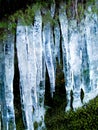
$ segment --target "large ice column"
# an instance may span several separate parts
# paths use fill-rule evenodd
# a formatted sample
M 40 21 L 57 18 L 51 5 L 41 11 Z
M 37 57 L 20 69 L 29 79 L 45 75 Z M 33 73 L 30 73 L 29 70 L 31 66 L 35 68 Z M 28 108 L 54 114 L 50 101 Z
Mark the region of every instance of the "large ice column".
M 50 38 L 51 50 L 53 62 L 55 72 L 56 74 L 56 61 L 55 50 L 55 46 L 54 33 L 54 28 L 52 24 L 51 27 Z M 55 11 L 55 2 L 51 4 L 50 14 L 52 19 L 54 19 Z
M 36 64 L 35 62 L 36 66 L 36 70 L 37 68 L 36 72 L 37 70 L 36 77 L 36 86 L 37 98 L 37 102 L 35 112 L 36 117 L 37 115 L 37 119 L 40 115 L 39 114 L 39 90 L 40 82 L 42 79 L 42 41 L 41 37 L 42 23 L 42 19 L 40 10 L 39 10 L 35 13 L 34 24 L 33 33 L 33 37 L 32 41 L 34 46 L 36 58 Z
M 61 5 L 59 12 L 60 27 L 61 28 L 62 40 L 62 46 L 63 60 L 63 69 L 65 77 L 66 87 L 67 89 L 71 89 L 70 86 L 71 88 L 69 81 L 69 80 L 68 77 L 69 79 L 68 75 L 69 75 L 68 71 L 70 70 L 69 65 L 69 61 L 68 63 L 69 57 L 69 52 L 68 37 L 68 20 L 66 14 L 66 12 L 64 8 L 64 5 Z
M 40 10 L 36 10 L 38 11 L 35 13 L 34 25 L 33 32 L 33 41 L 32 41 L 35 47 L 36 59 L 37 73 L 37 86 L 39 86 L 40 82 L 42 79 L 42 18 Z
M 74 97 L 73 106 L 74 108 L 79 106 L 81 105 L 80 96 L 80 92 L 81 76 L 81 68 L 82 60 L 80 48 L 79 38 L 79 34 L 77 25 L 77 21 L 75 20 L 71 20 L 69 24 L 69 48 L 70 56 L 69 60 L 70 68 L 70 74 L 71 84 L 71 88 L 73 91 L 73 97 L 74 95 L 73 99 Z
M 2 77 L 3 75 L 2 79 L 3 77 L 2 95 L 1 93 L 2 97 L 2 115 L 3 129 L 6 130 L 10 130 L 8 129 L 15 130 L 16 128 L 15 121 L 14 106 L 13 99 L 14 101 L 13 90 L 13 86 L 14 70 L 14 36 L 12 34 L 8 34 L 7 38 L 4 42 L 4 58 L 3 56 L 4 60 L 4 63 L 0 65 L 4 68 L 2 68 L 3 70 L 3 74 Z
M 91 89 L 90 94 L 88 94 L 88 99 L 86 96 L 85 101 L 87 100 L 87 101 L 92 98 L 96 96 L 98 93 L 98 18 L 97 14 L 92 12 L 91 6 L 89 7 L 88 8 L 89 13 L 86 12 L 85 26 L 86 32 L 87 49 L 88 52 L 89 66 L 90 81 L 90 85 Z
M 53 96 L 53 92 L 55 91 L 55 76 L 54 67 L 52 54 L 51 49 L 51 42 L 50 44 L 51 33 L 50 35 L 51 31 L 50 23 L 46 23 L 43 28 L 43 42 L 45 49 L 45 60 L 47 68 L 49 74 L 50 82 L 50 88 L 51 86 L 50 90 L 51 92 L 51 96 Z
M 33 41 L 33 26 L 29 26 L 28 29 L 28 34 L 29 46 L 29 50 L 28 48 L 29 52 L 28 59 L 29 68 L 29 72 L 27 73 L 30 73 L 30 77 L 31 81 L 30 82 L 32 93 L 32 101 L 33 105 L 32 103 L 34 110 L 36 110 L 37 102 L 38 104 L 37 94 L 36 81 L 37 83 L 36 78 L 37 73 L 36 58 L 36 54 L 35 43 Z
M 21 102 L 21 106 L 23 115 L 23 119 L 24 125 L 26 130 L 31 130 L 35 129 L 33 127 L 33 121 L 32 117 L 33 111 L 33 105 L 35 104 L 33 104 L 37 98 L 36 91 L 36 79 L 34 75 L 36 75 L 35 57 L 35 52 L 34 54 L 35 49 L 31 42 L 29 42 L 28 37 L 28 28 L 25 26 L 18 25 L 17 27 L 17 31 L 16 38 L 17 36 L 16 43 L 18 59 L 18 63 L 20 75 L 20 88 Z M 34 98 L 34 102 L 32 104 L 32 94 Z
M 53 98 L 53 93 L 55 90 L 55 75 L 56 65 L 56 61 L 54 53 L 54 41 L 53 32 L 53 28 L 51 27 L 50 20 L 49 22 L 44 24 L 43 31 L 43 41 L 44 53 L 46 65 L 48 72 L 50 80 L 50 87 L 51 95 Z M 55 14 L 55 3 L 51 4 L 51 7 L 50 12 L 51 18 L 53 18 Z
M 67 18 L 65 9 L 64 4 L 62 5 L 63 4 L 60 5 L 59 14 L 60 25 L 62 37 L 62 47 L 63 61 L 63 68 L 65 79 L 65 85 L 67 93 L 67 97 L 68 103 L 67 101 L 68 105 L 67 104 L 68 108 L 67 109 L 71 108 L 70 107 L 70 92 L 72 88 L 71 87 L 71 82 L 70 69 L 70 65 L 69 61 L 70 57 L 69 49 L 68 38 L 68 19 Z
M 85 34 L 81 37 L 82 51 L 82 59 L 81 72 L 81 82 L 83 83 L 81 83 L 84 87 L 83 88 L 85 93 L 87 93 L 91 90 L 90 86 L 90 82 L 89 69 L 89 63 L 88 58 L 87 45 L 86 38 Z
M 40 10 L 36 10 L 38 11 L 35 14 L 34 22 L 33 35 L 33 39 L 32 41 L 35 47 L 36 61 L 37 72 L 36 77 L 36 82 L 37 96 L 37 100 L 38 100 L 35 112 L 34 118 L 35 118 L 34 120 L 38 122 L 40 122 L 41 120 L 42 124 L 41 127 L 40 125 L 38 129 L 42 129 L 45 126 L 44 121 L 44 117 L 45 111 L 44 106 L 44 102 L 45 86 L 45 67 L 44 54 L 43 50 L 42 37 L 42 18 Z

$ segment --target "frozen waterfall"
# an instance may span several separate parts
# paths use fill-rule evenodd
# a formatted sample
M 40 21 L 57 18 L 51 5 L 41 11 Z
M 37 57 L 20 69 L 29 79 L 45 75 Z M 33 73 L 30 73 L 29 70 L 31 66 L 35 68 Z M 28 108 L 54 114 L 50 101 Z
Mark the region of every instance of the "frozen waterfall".
M 65 3 L 61 4 L 57 13 L 56 7 L 55 2 L 50 8 L 50 16 L 52 20 L 58 13 L 58 18 L 56 24 L 52 25 L 51 20 L 45 23 L 43 21 L 43 14 L 48 12 L 45 8 L 44 13 L 39 9 L 36 12 L 34 16 L 34 20 L 32 24 L 28 25 L 23 25 L 21 20 L 19 18 L 17 22 L 16 32 L 15 36 L 9 33 L 6 40 L 0 41 L 0 115 L 2 119 L 2 130 L 15 130 L 16 128 L 15 120 L 14 97 L 13 91 L 14 85 L 13 87 L 14 69 L 14 60 L 16 60 L 14 56 L 15 50 L 15 46 L 17 51 L 18 67 L 19 68 L 20 86 L 19 84 L 22 115 L 25 130 L 34 130 L 34 125 L 37 121 L 38 125 L 38 130 L 43 130 L 45 127 L 44 119 L 45 113 L 45 107 L 44 103 L 45 99 L 45 88 L 48 84 L 45 84 L 46 76 L 46 69 L 49 76 L 51 98 L 53 98 L 55 91 L 55 84 L 56 70 L 58 70 L 58 63 L 63 66 L 63 70 L 65 83 L 65 87 L 67 95 L 67 105 L 66 110 L 69 110 L 71 107 L 71 91 L 73 94 L 73 109 L 82 106 L 86 102 L 98 95 L 98 18 L 97 14 L 92 12 L 91 7 L 88 7 L 88 11 L 85 11 L 85 17 L 78 22 L 76 18 L 69 19 L 66 12 Z M 81 99 L 81 89 L 84 93 L 84 97 L 83 102 Z
M 85 96 L 84 100 L 85 102 L 90 100 L 90 98 L 96 96 L 98 93 L 98 78 L 97 67 L 98 61 L 97 63 L 98 55 L 97 51 L 98 45 L 97 46 L 98 35 L 98 24 L 97 26 L 98 19 L 97 15 L 92 13 L 93 12 L 87 13 L 86 11 L 86 18 L 83 20 L 82 20 L 78 25 L 76 20 L 72 20 L 72 19 L 68 21 L 66 14 L 64 10 L 64 5 L 61 5 L 61 7 L 59 11 L 59 16 L 61 28 L 62 38 L 63 36 L 62 44 L 63 62 L 63 69 L 65 76 L 65 85 L 67 92 L 68 104 L 67 109 L 71 108 L 70 107 L 70 93 L 72 89 L 74 98 L 73 107 L 76 108 L 82 105 L 80 99 L 79 101 L 80 96 L 80 92 L 81 88 L 84 90 Z M 90 7 L 89 6 L 89 11 L 91 11 Z M 93 91 L 96 91 L 96 94 L 95 92 Z

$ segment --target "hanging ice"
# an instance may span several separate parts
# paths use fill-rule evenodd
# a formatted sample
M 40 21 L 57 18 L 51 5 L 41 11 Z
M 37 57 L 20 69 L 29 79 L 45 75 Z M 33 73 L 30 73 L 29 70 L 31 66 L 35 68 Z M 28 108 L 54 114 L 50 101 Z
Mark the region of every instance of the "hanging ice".
M 3 128 L 4 130 L 8 130 L 10 129 L 15 130 L 16 128 L 15 121 L 14 106 L 13 99 L 14 101 L 13 97 L 14 99 L 13 92 L 13 86 L 14 70 L 14 36 L 12 34 L 8 34 L 7 39 L 8 40 L 4 40 L 4 44 L 2 43 L 4 45 L 3 48 L 1 46 L 3 52 L 4 50 L 4 53 L 1 53 L 1 59 L 3 55 L 3 59 L 4 58 L 2 62 L 1 60 L 1 64 L 0 66 L 2 70 L 0 78 L 2 79 L 2 94 L 1 92 L 2 104 L 1 108 L 2 110 L 2 116 Z
M 45 124 L 44 123 L 44 117 L 45 111 L 44 106 L 44 102 L 45 86 L 45 67 L 44 56 L 43 58 L 44 54 L 42 48 L 43 47 L 42 40 L 42 18 L 40 10 L 37 10 L 36 14 L 35 12 L 34 24 L 33 33 L 33 37 L 32 41 L 34 46 L 35 46 L 36 62 L 37 71 L 36 76 L 36 81 L 37 97 L 37 101 L 38 99 L 37 105 L 35 111 L 34 121 L 40 122 L 41 120 L 42 124 L 43 125 L 39 126 L 38 130 L 39 129 L 40 129 L 44 128 Z
M 85 98 L 85 102 L 86 101 L 86 97 L 87 97 L 87 101 L 96 96 L 98 91 L 98 23 L 97 25 L 98 21 L 98 17 L 96 13 L 92 13 L 92 9 L 91 8 L 93 7 L 89 6 L 91 7 L 88 7 L 88 12 L 90 13 L 86 13 L 85 26 L 86 32 L 87 48 L 88 53 L 89 67 L 90 80 L 90 84 L 89 84 L 91 89 L 90 90 L 88 95 L 88 92 Z
M 36 69 L 35 64 L 32 63 L 35 63 L 35 57 L 34 52 L 35 48 L 33 46 L 31 42 L 29 42 L 28 37 L 28 28 L 25 26 L 18 25 L 17 28 L 17 39 L 16 43 L 18 58 L 18 62 L 20 74 L 20 89 L 21 101 L 21 105 L 23 116 L 23 120 L 25 127 L 26 130 L 33 130 L 33 118 L 32 120 L 33 106 L 35 104 L 32 104 L 32 93 L 35 100 L 36 100 L 37 96 L 36 95 L 36 86 L 35 81 L 36 83 L 36 78 L 33 76 L 36 76 Z M 33 68 L 35 69 L 33 72 Z M 32 55 L 32 60 L 31 58 Z M 35 75 L 32 75 L 33 74 Z
M 65 88 L 66 88 L 68 104 L 66 109 L 70 109 L 71 103 L 71 98 L 70 94 L 73 90 L 73 98 L 74 96 L 73 105 L 73 109 L 82 105 L 80 97 L 81 89 L 82 88 L 84 92 L 84 102 L 87 102 L 98 94 L 98 42 L 98 17 L 96 13 L 92 13 L 91 7 L 88 7 L 88 11 L 91 13 L 85 13 L 85 17 L 80 22 L 73 18 L 75 15 L 75 11 L 72 6 L 72 19 L 68 19 L 65 8 L 66 6 L 65 2 L 60 3 L 59 15 L 59 19 L 55 25 L 51 24 L 52 21 L 58 13 L 54 2 L 50 7 L 49 14 L 50 21 L 45 22 L 41 20 L 44 14 L 47 13 L 47 9 L 44 9 L 42 16 L 39 8 L 35 13 L 34 18 L 34 23 L 28 26 L 22 25 L 19 19 L 16 32 L 16 44 L 18 59 L 18 63 L 20 78 L 20 87 L 21 105 L 24 125 L 26 130 L 34 130 L 34 122 L 38 122 L 38 130 L 41 130 L 45 128 L 44 119 L 45 112 L 44 105 L 45 83 L 45 78 L 46 66 L 48 71 L 50 82 L 50 88 L 52 98 L 55 91 L 55 75 L 56 69 L 58 69 L 56 65 L 57 61 L 61 64 L 63 59 L 63 69 L 65 81 Z M 8 129 L 14 130 L 16 129 L 15 122 L 14 108 L 13 101 L 13 88 L 14 66 L 14 38 L 10 33 L 6 39 L 0 46 L 0 105 L 1 109 L 2 119 L 4 130 L 10 130 Z M 62 59 L 60 58 L 61 48 L 62 50 Z
M 67 93 L 68 106 L 67 104 L 68 108 L 66 109 L 69 109 L 70 103 L 70 92 L 72 88 L 71 87 L 71 82 L 70 69 L 70 65 L 69 61 L 70 55 L 69 51 L 68 36 L 68 20 L 66 14 L 65 7 L 64 9 L 64 4 L 62 4 L 60 5 L 59 14 L 60 25 L 62 36 L 62 47 L 63 61 L 63 68 L 65 80 L 65 85 Z
M 35 15 L 34 23 L 33 36 L 33 41 L 32 41 L 35 47 L 36 60 L 37 74 L 37 78 L 36 76 L 37 80 L 37 86 L 39 86 L 40 82 L 42 79 L 42 36 L 41 38 L 42 34 L 42 19 L 40 10 L 38 10 Z
M 57 58 L 60 65 L 60 28 L 58 23 L 57 23 L 54 28 L 54 32 L 55 46 L 55 50 L 54 54 L 55 56 L 55 60 Z
M 81 101 L 79 100 L 80 98 L 80 94 L 81 78 L 81 69 L 82 61 L 81 50 L 82 52 L 81 48 L 82 47 L 80 46 L 85 43 L 81 43 L 83 44 L 79 43 L 82 41 L 79 41 L 79 36 L 80 36 L 77 24 L 77 21 L 75 20 L 71 20 L 69 26 L 69 47 L 70 57 L 69 62 L 70 66 L 71 78 L 71 87 L 73 91 L 74 100 L 73 105 L 74 108 L 79 106 L 81 105 Z
M 98 75 L 97 70 L 97 58 L 98 60 L 97 51 L 97 40 L 98 30 L 97 19 L 97 15 L 95 14 L 92 15 L 92 12 L 89 14 L 86 13 L 86 19 L 84 23 L 83 19 L 78 25 L 76 20 L 72 20 L 72 19 L 68 21 L 67 18 L 63 5 L 61 4 L 59 12 L 59 16 L 61 29 L 62 37 L 63 37 L 62 42 L 63 63 L 63 67 L 65 78 L 65 84 L 67 92 L 68 104 L 67 110 L 70 106 L 70 92 L 72 88 L 74 95 L 74 99 L 73 106 L 74 108 L 77 107 L 81 106 L 80 100 L 80 96 L 81 88 L 84 90 L 85 96 L 85 101 L 88 101 L 90 98 L 91 89 L 94 90 L 96 89 L 98 85 L 97 76 Z M 85 32 L 85 28 L 86 26 L 86 30 Z M 91 11 L 90 7 L 89 10 Z
M 50 23 L 48 23 L 44 25 L 43 32 L 43 41 L 45 48 L 45 57 L 46 65 L 48 70 L 50 81 L 51 96 L 53 97 L 53 93 L 55 90 L 55 75 L 53 63 L 52 55 L 51 48 L 50 39 L 51 33 L 50 35 L 51 32 Z
M 68 78 L 67 74 L 68 76 L 68 72 L 69 68 L 68 70 L 69 64 L 68 66 L 69 62 L 68 64 L 69 55 L 69 51 L 68 40 L 68 22 L 66 14 L 64 9 L 64 5 L 61 4 L 60 8 L 59 13 L 60 26 L 62 35 L 62 46 L 63 60 L 63 69 L 65 78 L 66 84 L 67 89 L 71 89 L 67 86 L 71 86 L 67 84 L 70 84 L 68 83 L 69 81 L 70 80 L 66 78 Z

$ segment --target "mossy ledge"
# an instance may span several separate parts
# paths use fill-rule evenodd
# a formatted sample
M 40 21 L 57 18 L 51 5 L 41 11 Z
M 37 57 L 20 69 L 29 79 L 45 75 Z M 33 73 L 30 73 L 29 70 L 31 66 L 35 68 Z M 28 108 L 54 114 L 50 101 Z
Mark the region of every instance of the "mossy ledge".
M 76 109 L 75 111 L 71 110 L 67 112 L 61 111 L 57 111 L 53 109 L 49 109 L 46 114 L 45 119 L 46 126 L 47 130 L 74 130 L 97 130 L 98 128 L 98 95 L 97 97 L 90 101 L 89 102 L 88 104 L 84 104 L 83 107 Z

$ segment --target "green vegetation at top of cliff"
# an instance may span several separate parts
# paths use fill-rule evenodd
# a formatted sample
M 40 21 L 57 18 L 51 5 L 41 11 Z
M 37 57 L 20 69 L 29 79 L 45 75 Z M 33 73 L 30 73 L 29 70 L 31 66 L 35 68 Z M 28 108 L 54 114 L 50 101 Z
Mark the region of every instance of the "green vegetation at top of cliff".
M 21 20 L 21 24 L 24 25 L 29 25 L 33 24 L 34 20 L 35 13 L 39 10 L 41 10 L 43 24 L 47 23 L 49 21 L 52 26 L 54 26 L 57 22 L 59 18 L 59 11 L 60 5 L 63 1 L 64 4 L 63 11 L 66 11 L 67 16 L 69 20 L 74 19 L 76 19 L 78 23 L 79 21 L 80 23 L 81 19 L 85 17 L 85 11 L 89 13 L 91 13 L 88 9 L 89 5 L 91 7 L 92 11 L 92 13 L 98 13 L 98 8 L 96 3 L 95 5 L 95 0 L 89 0 L 88 2 L 85 0 L 78 0 L 80 1 L 74 0 L 68 0 L 65 4 L 64 0 L 51 0 L 47 1 L 43 0 L 34 0 L 33 2 L 29 2 L 32 4 L 27 4 L 27 5 L 23 7 L 26 7 L 19 10 L 14 13 L 12 13 L 9 15 L 5 15 L 5 16 L 0 22 L 0 38 L 1 40 L 5 38 L 8 31 L 15 32 L 16 27 L 17 23 L 17 20 Z M 55 4 L 55 13 L 53 18 L 51 15 L 51 5 L 52 5 Z

